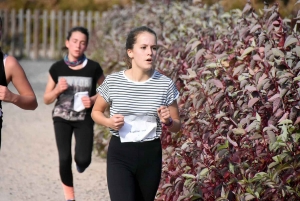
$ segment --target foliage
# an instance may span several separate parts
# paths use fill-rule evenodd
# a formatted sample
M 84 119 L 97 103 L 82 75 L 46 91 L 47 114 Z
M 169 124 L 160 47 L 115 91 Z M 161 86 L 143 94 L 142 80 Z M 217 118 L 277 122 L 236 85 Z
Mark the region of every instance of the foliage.
M 279 12 L 281 15 L 282 16 L 288 17 L 290 18 L 294 16 L 299 9 L 300 8 L 295 7 L 295 2 L 296 4 L 297 0 L 251 0 L 253 8 L 257 10 L 261 9 L 264 5 L 264 2 L 271 3 L 279 2 L 279 8 L 280 6 Z M 225 11 L 230 11 L 228 10 L 239 8 L 239 9 L 243 9 L 244 6 L 246 1 L 244 0 L 231 0 L 229 1 L 221 1 L 222 6 L 223 6 Z M 213 0 L 216 2 L 218 1 Z
M 204 200 L 208 201 L 219 200 L 300 200 L 300 116 L 300 88 L 300 42 L 299 27 L 300 11 L 296 18 L 299 22 L 294 26 L 291 19 L 282 19 L 278 11 L 278 4 L 267 6 L 257 14 L 249 2 L 243 10 L 235 9 L 225 13 L 219 3 L 209 7 L 205 4 L 171 3 L 168 7 L 151 1 L 145 5 L 137 4 L 124 9 L 115 8 L 103 14 L 96 38 L 92 39 L 91 54 L 100 62 L 106 73 L 124 69 L 123 55 L 126 35 L 131 28 L 142 25 L 148 25 L 157 32 L 160 54 L 157 69 L 172 78 L 176 83 L 181 95 L 178 101 L 183 125 L 182 131 L 175 133 L 169 133 L 165 129 L 162 137 L 163 153 L 163 172 L 157 200 Z
M 114 6 L 115 5 L 119 5 L 123 6 L 130 3 L 132 1 L 128 0 L 70 0 L 36 0 L 3 0 L 1 1 L 0 2 L 0 6 L 1 8 L 12 9 L 45 9 L 74 10 L 84 10 L 103 11 L 108 9 Z M 143 2 L 143 0 L 138 1 Z
M 1 9 L 44 9 L 51 10 L 49 9 L 64 10 L 82 10 L 103 11 L 107 10 L 111 8 L 115 5 L 124 6 L 130 4 L 135 1 L 135 2 L 144 3 L 148 0 L 70 0 L 12 0 L 0 0 L 0 5 Z M 155 0 L 159 3 L 164 2 L 195 2 L 200 1 L 208 5 L 211 5 L 215 3 L 220 2 L 226 12 L 227 11 L 238 8 L 242 9 L 245 3 L 245 0 L 230 0 L 225 1 L 213 0 Z M 279 10 L 280 14 L 288 17 L 298 11 L 294 6 L 297 0 L 277 0 L 279 2 L 281 10 Z M 276 0 L 251 0 L 254 8 L 258 9 L 262 7 L 265 1 L 269 3 L 274 3 Z

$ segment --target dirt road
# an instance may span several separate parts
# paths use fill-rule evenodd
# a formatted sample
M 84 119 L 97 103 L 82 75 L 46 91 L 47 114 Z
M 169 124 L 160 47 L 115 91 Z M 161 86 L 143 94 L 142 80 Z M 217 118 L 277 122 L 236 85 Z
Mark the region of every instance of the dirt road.
M 34 111 L 25 111 L 11 104 L 3 103 L 4 119 L 2 133 L 2 145 L 0 153 L 0 201 L 60 201 L 64 200 L 63 194 L 59 177 L 58 166 L 58 157 L 55 142 L 51 116 L 51 111 L 54 105 L 45 105 L 43 102 L 43 94 L 47 80 L 48 70 L 53 61 L 39 61 L 37 62 L 24 60 L 20 62 L 24 69 L 32 85 L 37 96 L 39 107 Z M 76 201 L 109 201 L 106 179 L 106 161 L 94 156 L 92 163 L 88 169 L 83 174 L 79 174 L 74 166 L 73 167 Z M 14 91 L 13 86 L 10 84 L 9 88 Z

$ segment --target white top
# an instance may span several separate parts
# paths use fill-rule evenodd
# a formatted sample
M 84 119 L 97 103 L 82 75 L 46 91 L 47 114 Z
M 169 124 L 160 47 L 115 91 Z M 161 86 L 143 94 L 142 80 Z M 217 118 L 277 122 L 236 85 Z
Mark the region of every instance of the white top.
M 168 106 L 172 104 L 178 97 L 179 93 L 173 81 L 169 78 L 156 71 L 153 74 L 151 78 L 144 82 L 135 82 L 131 80 L 126 77 L 124 71 L 121 71 L 107 76 L 102 85 L 97 88 L 97 92 L 110 104 L 110 116 L 113 116 L 115 114 L 120 114 L 124 116 L 126 121 L 127 117 L 131 115 L 138 116 L 138 118 L 133 118 L 139 120 L 144 119 L 153 119 L 150 117 L 155 117 L 156 121 L 156 131 L 154 135 L 145 135 L 142 139 L 134 140 L 135 141 L 148 141 L 156 139 L 160 137 L 162 129 L 161 125 L 160 120 L 157 114 L 157 109 L 161 106 Z M 110 129 L 111 133 L 116 136 L 120 136 L 118 131 Z M 133 132 L 138 132 L 141 130 L 136 130 Z
M 3 54 L 3 63 L 5 67 L 6 59 L 8 56 L 7 54 Z

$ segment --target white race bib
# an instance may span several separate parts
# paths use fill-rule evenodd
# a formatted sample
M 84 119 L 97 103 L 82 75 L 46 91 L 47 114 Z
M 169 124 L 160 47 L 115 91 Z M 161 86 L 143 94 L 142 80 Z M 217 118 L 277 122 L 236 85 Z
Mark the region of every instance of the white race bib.
M 88 96 L 88 91 L 83 91 L 85 92 L 78 92 L 74 94 L 74 103 L 73 110 L 77 112 L 79 112 L 85 109 L 85 105 L 84 107 L 83 103 L 81 99 L 83 98 L 81 97 Z
M 119 131 L 121 142 L 137 142 L 142 140 L 146 138 L 154 138 L 156 135 L 157 124 L 155 116 L 139 115 L 130 115 L 124 117 L 124 124 L 122 128 Z

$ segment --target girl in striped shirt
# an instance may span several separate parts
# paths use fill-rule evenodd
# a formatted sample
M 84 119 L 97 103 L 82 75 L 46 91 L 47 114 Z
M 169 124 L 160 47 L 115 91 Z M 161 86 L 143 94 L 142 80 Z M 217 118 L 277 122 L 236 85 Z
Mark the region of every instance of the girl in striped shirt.
M 155 70 L 155 64 L 157 48 L 157 40 L 156 33 L 151 29 L 145 26 L 141 26 L 131 30 L 127 37 L 126 46 L 128 69 L 108 76 L 97 90 L 100 95 L 97 98 L 92 111 L 92 117 L 95 122 L 110 128 L 112 136 L 109 146 L 107 156 L 107 177 L 109 193 L 112 201 L 153 201 L 160 182 L 162 165 L 162 151 L 160 138 L 162 130 L 162 125 L 164 125 L 172 132 L 176 132 L 180 130 L 181 125 L 176 98 L 180 95 L 171 79 L 161 74 Z M 111 108 L 109 118 L 104 113 L 107 107 Z

